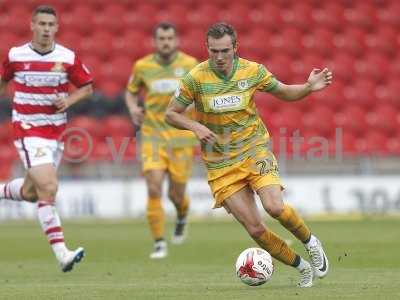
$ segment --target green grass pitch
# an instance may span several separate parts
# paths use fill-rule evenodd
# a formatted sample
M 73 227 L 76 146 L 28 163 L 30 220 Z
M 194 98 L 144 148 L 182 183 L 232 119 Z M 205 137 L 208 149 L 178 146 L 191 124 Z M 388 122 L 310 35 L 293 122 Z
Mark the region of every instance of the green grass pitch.
M 361 220 L 308 221 L 309 225 L 323 242 L 330 261 L 330 272 L 325 280 L 317 280 L 311 289 L 299 289 L 295 285 L 298 279 L 298 272 L 276 261 L 274 274 L 271 281 L 259 287 L 248 287 L 241 283 L 234 273 L 234 263 L 238 254 L 245 248 L 255 246 L 240 226 L 232 220 L 217 221 L 211 220 L 192 221 L 189 228 L 189 237 L 186 243 L 180 246 L 169 245 L 170 255 L 166 260 L 152 261 L 147 258 L 152 245 L 145 222 L 133 221 L 65 222 L 64 227 L 66 238 L 71 248 L 80 245 L 86 247 L 87 257 L 71 273 L 63 274 L 59 269 L 38 224 L 34 222 L 0 222 L 0 299 L 183 299 L 187 300 L 206 299 L 252 299 L 400 299 L 400 218 L 365 218 Z M 285 238 L 292 238 L 275 221 L 267 224 Z M 294 248 L 305 257 L 304 248 L 297 241 Z M 169 223 L 168 233 L 173 229 Z

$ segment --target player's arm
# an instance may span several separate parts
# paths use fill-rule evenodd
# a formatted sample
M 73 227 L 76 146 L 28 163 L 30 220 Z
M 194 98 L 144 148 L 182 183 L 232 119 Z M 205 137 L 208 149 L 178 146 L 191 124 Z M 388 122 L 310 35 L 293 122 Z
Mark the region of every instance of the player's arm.
M 278 98 L 285 101 L 294 101 L 299 100 L 303 98 L 311 93 L 322 89 L 331 84 L 332 80 L 332 72 L 326 68 L 321 71 L 318 69 L 313 69 L 310 74 L 306 83 L 302 84 L 297 84 L 289 85 L 279 82 L 277 83 L 276 87 L 270 90 L 269 92 Z
M 93 87 L 91 83 L 89 83 L 77 89 L 72 93 L 66 97 L 60 97 L 59 96 L 57 100 L 55 100 L 54 105 L 58 108 L 57 113 L 60 113 L 65 111 L 71 106 L 89 97 L 93 92 Z
M 143 108 L 139 105 L 139 100 L 138 93 L 133 93 L 128 88 L 125 92 L 125 102 L 133 122 L 135 125 L 139 126 L 142 124 L 144 117 L 144 112 Z
M 206 127 L 198 122 L 190 119 L 183 114 L 187 110 L 188 105 L 182 103 L 177 100 L 174 96 L 170 102 L 167 108 L 165 118 L 166 122 L 171 125 L 179 129 L 190 130 L 196 135 L 198 139 L 204 143 L 208 143 L 212 144 L 217 141 L 217 135 L 210 130 Z

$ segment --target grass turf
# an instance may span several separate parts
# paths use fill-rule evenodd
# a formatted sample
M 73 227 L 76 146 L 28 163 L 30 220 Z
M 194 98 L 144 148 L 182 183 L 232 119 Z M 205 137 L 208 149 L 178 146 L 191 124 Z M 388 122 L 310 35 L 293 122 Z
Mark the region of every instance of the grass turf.
M 192 300 L 203 299 L 319 299 L 399 299 L 400 260 L 398 254 L 400 247 L 400 218 L 370 218 L 361 220 L 313 221 L 307 222 L 313 231 L 322 240 L 330 261 L 330 272 L 327 278 L 315 281 L 314 287 L 305 290 L 295 287 L 298 277 L 297 271 L 276 261 L 274 274 L 270 283 L 257 287 L 248 287 L 241 283 L 234 274 L 234 263 L 238 254 L 245 248 L 255 246 L 238 224 L 233 221 L 219 221 L 207 220 L 190 222 L 188 242 L 180 246 L 170 245 L 168 258 L 160 261 L 152 261 L 147 258 L 152 245 L 146 223 L 137 221 L 100 222 L 66 222 L 64 226 L 65 234 L 71 248 L 82 244 L 86 249 L 87 257 L 70 273 L 62 274 L 36 222 L 16 222 L 0 223 L 0 299 L 188 299 Z M 285 238 L 292 238 L 275 222 L 267 224 Z M 307 257 L 302 246 L 296 241 L 293 246 L 302 256 Z M 170 224 L 168 233 L 173 230 Z

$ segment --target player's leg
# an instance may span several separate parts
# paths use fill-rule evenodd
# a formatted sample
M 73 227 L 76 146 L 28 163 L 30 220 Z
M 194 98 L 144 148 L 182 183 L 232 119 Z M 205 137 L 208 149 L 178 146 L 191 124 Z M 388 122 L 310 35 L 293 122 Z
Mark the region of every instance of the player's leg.
M 299 287 L 307 287 L 312 286 L 313 272 L 309 263 L 303 259 L 297 254 L 277 235 L 266 227 L 262 220 L 262 219 L 255 202 L 253 192 L 248 186 L 246 186 L 226 199 L 223 204 L 227 211 L 233 215 L 244 227 L 252 238 L 256 241 L 259 246 L 269 252 L 271 256 L 285 264 L 297 268 L 301 274 L 301 278 L 299 282 Z
M 304 221 L 294 208 L 283 202 L 282 198 L 281 185 L 269 185 L 259 188 L 257 191 L 264 208 L 272 217 L 276 219 L 289 231 L 304 244 L 306 249 L 309 254 L 312 265 L 316 276 L 320 278 L 326 276 L 328 269 L 328 260 L 320 242 L 310 231 Z
M 186 147 L 184 148 L 180 148 L 172 149 L 170 158 L 168 162 L 169 187 L 168 192 L 169 199 L 172 201 L 176 209 L 177 215 L 174 232 L 172 239 L 172 242 L 176 244 L 181 244 L 184 240 L 186 236 L 187 220 L 188 211 L 189 211 L 190 200 L 186 192 L 186 186 L 192 172 L 193 158 L 193 147 Z
M 189 197 L 185 194 L 186 188 L 186 183 L 182 183 L 175 181 L 169 175 L 169 187 L 168 194 L 169 198 L 173 203 L 176 209 L 177 215 L 174 232 L 173 234 L 172 241 L 175 244 L 179 244 L 183 243 L 186 236 L 186 230 L 187 216 L 190 202 Z
M 26 178 L 16 178 L 4 184 L 0 184 L 0 199 L 4 199 L 14 201 L 18 201 L 37 202 L 37 195 L 32 181 L 27 173 Z
M 63 231 L 61 225 L 60 219 L 54 206 L 58 185 L 56 169 L 61 160 L 63 149 L 63 145 L 57 141 L 33 137 L 16 140 L 14 143 L 27 171 L 27 174 L 20 190 L 19 196 L 26 201 L 37 202 L 38 212 L 38 218 L 43 230 L 47 236 L 54 252 L 64 272 L 72 269 L 73 265 L 81 260 L 84 254 L 83 248 L 79 248 L 74 251 L 69 251 L 65 246 Z
M 155 259 L 167 257 L 167 243 L 164 236 L 165 234 L 165 215 L 162 203 L 162 186 L 167 168 L 167 155 L 165 149 L 165 147 L 157 143 L 153 143 L 152 141 L 143 141 L 141 149 L 142 164 L 142 169 L 146 182 L 148 196 L 147 203 L 147 218 L 151 233 L 154 240 L 154 245 L 152 253 L 150 254 L 150 258 Z
M 63 272 L 66 272 L 72 270 L 74 264 L 80 262 L 84 255 L 84 249 L 80 247 L 74 251 L 68 250 L 65 244 L 63 230 L 60 219 L 55 206 L 55 202 L 58 184 L 56 167 L 52 164 L 43 164 L 31 167 L 28 171 L 28 175 L 35 188 L 37 196 L 38 219 L 43 231 L 46 235 L 50 244 Z
M 163 258 L 167 256 L 167 244 L 165 240 L 165 213 L 162 204 L 162 185 L 165 175 L 165 170 L 147 170 L 144 175 L 145 177 L 148 195 L 147 208 L 147 218 L 151 233 L 154 240 L 154 247 L 153 251 L 150 255 L 150 257 L 155 259 L 159 258 Z

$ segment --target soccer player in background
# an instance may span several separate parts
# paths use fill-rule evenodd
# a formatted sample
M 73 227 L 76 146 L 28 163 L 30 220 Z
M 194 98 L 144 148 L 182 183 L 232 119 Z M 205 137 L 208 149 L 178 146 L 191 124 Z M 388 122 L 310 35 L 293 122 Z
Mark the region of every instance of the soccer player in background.
M 91 95 L 92 91 L 92 78 L 89 72 L 74 52 L 62 46 L 55 42 L 55 35 L 58 30 L 58 23 L 56 11 L 52 7 L 43 5 L 36 8 L 33 12 L 31 21 L 32 41 L 21 46 L 11 48 L 2 65 L 0 76 L 0 93 L 2 93 L 10 80 L 14 80 L 15 90 L 13 104 L 12 119 L 15 139 L 14 143 L 26 169 L 26 178 L 16 178 L 5 184 L 0 186 L 0 198 L 16 201 L 37 202 L 38 218 L 42 228 L 45 233 L 63 272 L 71 271 L 74 264 L 80 262 L 84 255 L 84 249 L 80 247 L 71 252 L 65 245 L 63 230 L 55 204 L 58 186 L 57 171 L 63 152 L 63 143 L 59 140 L 66 127 L 66 111 L 70 106 Z M 69 81 L 78 88 L 68 96 Z
M 293 101 L 301 99 L 311 93 L 322 89 L 331 83 L 332 73 L 327 69 L 320 71 L 316 69 L 312 70 L 306 83 L 297 85 L 287 85 L 279 81 L 261 64 L 243 59 L 237 56 L 237 37 L 233 27 L 224 23 L 218 23 L 211 26 L 207 33 L 208 60 L 200 64 L 184 77 L 166 112 L 166 119 L 168 123 L 178 128 L 191 130 L 201 142 L 203 158 L 208 170 L 208 179 L 215 201 L 215 208 L 223 207 L 230 213 L 244 226 L 248 233 L 261 247 L 269 252 L 273 257 L 287 265 L 295 267 L 301 274 L 298 287 L 312 287 L 313 276 L 324 277 L 328 271 L 328 260 L 320 242 L 311 232 L 303 220 L 294 209 L 282 200 L 282 186 L 275 157 L 267 146 L 269 135 L 256 110 L 253 96 L 256 91 L 268 92 L 285 101 Z M 278 221 L 298 239 L 303 243 L 310 257 L 311 265 L 297 254 L 278 236 L 265 226 L 255 203 L 254 192 L 257 193 L 266 212 Z M 195 105 L 197 121 L 188 119 L 183 114 L 187 106 L 193 103 Z
M 155 48 L 155 52 L 140 59 L 134 63 L 131 76 L 128 83 L 125 100 L 134 124 L 141 127 L 141 135 L 142 139 L 141 150 L 142 168 L 148 190 L 147 217 L 152 236 L 155 242 L 150 258 L 155 259 L 167 257 L 167 243 L 165 239 L 165 216 L 161 201 L 163 180 L 168 174 L 169 183 L 168 196 L 176 208 L 177 216 L 172 242 L 178 244 L 183 242 L 185 235 L 185 228 L 189 206 L 189 197 L 185 194 L 186 184 L 192 171 L 193 147 L 196 142 L 194 135 L 189 131 L 178 130 L 165 122 L 165 111 L 171 97 L 178 86 L 179 80 L 197 64 L 196 59 L 178 50 L 178 42 L 177 31 L 174 25 L 166 22 L 157 25 L 154 30 L 153 36 Z M 142 91 L 145 95 L 144 108 L 139 104 L 139 95 Z

